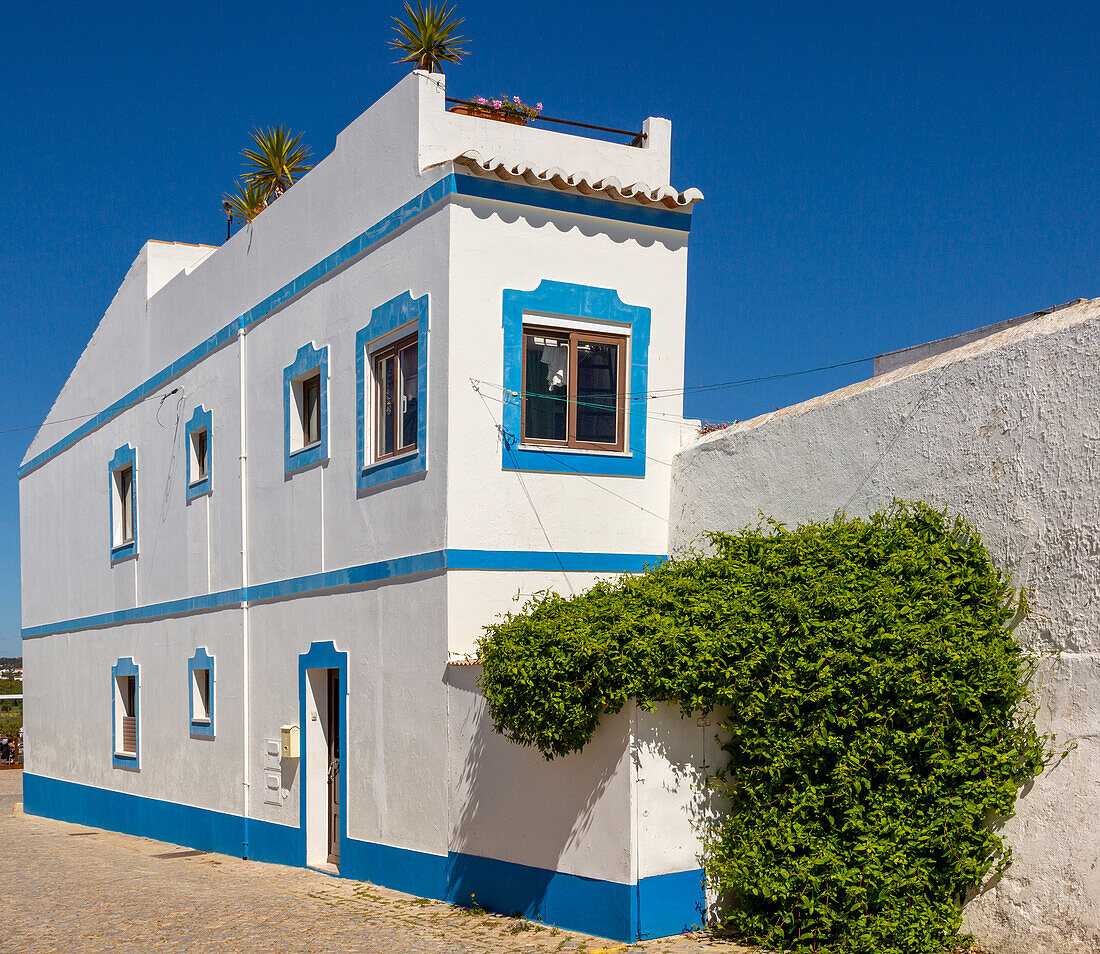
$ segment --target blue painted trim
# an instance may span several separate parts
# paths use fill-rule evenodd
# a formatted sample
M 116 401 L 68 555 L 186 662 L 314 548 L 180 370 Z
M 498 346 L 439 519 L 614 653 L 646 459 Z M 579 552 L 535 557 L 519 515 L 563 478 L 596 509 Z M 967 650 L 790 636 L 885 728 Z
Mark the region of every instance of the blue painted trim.
M 427 471 L 428 353 L 429 303 L 427 294 L 415 300 L 408 291 L 373 309 L 369 325 L 356 333 L 356 386 L 357 490 L 361 492 L 385 483 L 421 474 Z M 417 428 L 417 452 L 372 464 L 374 440 L 368 433 L 367 392 L 374 393 L 371 369 L 367 359 L 371 343 L 413 320 L 416 320 L 418 357 Z
M 509 470 L 633 477 L 645 477 L 648 362 L 651 312 L 648 308 L 623 304 L 615 290 L 544 280 L 534 291 L 503 290 L 504 382 L 502 469 Z M 535 313 L 540 324 L 553 326 L 553 316 L 590 319 L 630 325 L 630 393 L 627 408 L 629 455 L 591 453 L 558 453 L 551 449 L 525 449 L 520 446 L 521 424 L 521 400 L 517 397 L 523 389 L 523 322 L 525 313 Z
M 606 881 L 457 852 L 440 855 L 347 838 L 341 844 L 341 876 L 369 881 L 392 889 L 469 906 L 472 893 L 485 908 L 507 914 L 517 911 L 536 921 L 625 942 L 679 933 L 700 923 L 703 909 L 702 871 L 694 870 L 644 878 L 637 884 Z M 24 773 L 23 782 L 24 812 L 31 814 L 256 860 L 298 866 L 304 865 L 304 829 L 250 819 L 252 842 L 243 852 L 244 819 L 240 816 Z M 326 668 L 344 654 L 321 648 L 308 668 Z
M 519 183 L 502 181 L 474 175 L 461 175 L 457 177 L 456 190 L 461 195 L 579 215 L 643 225 L 688 233 L 691 227 L 692 216 L 690 211 L 679 211 L 616 201 L 601 197 L 592 197 L 533 187 Z
M 215 680 L 214 657 L 208 653 L 205 647 L 199 647 L 188 661 L 188 688 L 190 732 L 192 736 L 215 738 Z M 206 719 L 195 719 L 194 674 L 196 670 L 208 670 L 208 710 Z
M 475 176 L 451 174 L 447 175 L 231 322 L 49 447 L 19 467 L 17 474 L 20 479 L 117 416 L 270 315 L 280 307 L 356 257 L 370 249 L 453 195 L 461 195 L 522 204 L 527 206 L 665 228 L 686 232 L 690 229 L 691 213 L 655 209 L 599 198 L 571 195 L 514 183 L 503 183 Z
M 306 653 L 299 655 L 299 726 L 300 734 L 299 793 L 299 829 L 300 851 L 298 864 L 305 866 L 309 863 L 307 852 L 307 835 L 305 821 L 307 817 L 306 794 L 307 734 L 306 707 L 307 670 L 338 669 L 340 675 L 341 697 L 339 702 L 340 740 L 340 871 L 345 872 L 344 861 L 348 847 L 348 805 L 347 794 L 348 762 L 347 701 L 349 697 L 348 672 L 348 653 L 337 651 L 333 641 L 323 642 L 313 642 Z
M 404 577 L 461 570 L 552 571 L 606 573 L 635 573 L 665 561 L 668 556 L 660 554 L 631 554 L 566 551 L 514 551 L 447 549 L 329 571 L 321 573 L 184 598 L 23 628 L 21 638 L 30 638 L 239 607 L 242 602 L 262 602 L 317 594 L 330 590 L 397 581 Z
M 140 769 L 140 747 L 141 735 L 140 688 L 139 668 L 130 656 L 118 659 L 115 665 L 111 668 L 112 758 L 112 766 L 136 770 Z M 135 751 L 133 755 L 119 754 L 116 728 L 119 718 L 117 710 L 118 692 L 117 678 L 133 676 L 135 681 Z
M 187 502 L 212 492 L 213 446 L 212 413 L 201 405 L 197 405 L 186 428 L 186 498 Z M 207 441 L 206 455 L 207 473 L 204 479 L 192 482 L 191 468 L 192 454 L 192 434 L 203 429 L 206 429 Z
M 316 350 L 310 342 L 299 349 L 293 362 L 283 370 L 284 432 L 284 452 L 285 474 L 289 475 L 321 463 L 328 459 L 328 429 L 327 425 L 328 397 L 328 345 Z M 320 439 L 308 447 L 292 450 L 292 428 L 302 427 L 297 415 L 294 382 L 316 370 L 320 371 L 319 408 Z
M 138 528 L 138 470 L 136 464 L 136 449 L 127 443 L 116 450 L 108 466 L 109 518 L 109 554 L 111 562 L 114 563 L 137 556 Z M 133 500 L 133 535 L 131 543 L 114 546 L 114 525 L 115 473 L 128 465 L 132 467 L 131 493 Z

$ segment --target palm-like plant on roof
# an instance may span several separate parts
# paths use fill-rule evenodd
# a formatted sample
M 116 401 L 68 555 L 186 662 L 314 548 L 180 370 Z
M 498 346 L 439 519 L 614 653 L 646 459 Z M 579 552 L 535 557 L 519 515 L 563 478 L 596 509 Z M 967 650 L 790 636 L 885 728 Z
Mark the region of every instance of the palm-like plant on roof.
M 311 169 L 309 147 L 301 145 L 302 133 L 291 135 L 285 124 L 261 130 L 255 127 L 251 134 L 253 146 L 242 150 L 246 163 L 244 180 L 246 187 L 257 186 L 268 203 L 286 192 L 295 181 Z
M 414 63 L 414 69 L 440 73 L 442 62 L 458 63 L 466 53 L 466 42 L 461 35 L 456 35 L 455 31 L 465 20 L 455 18 L 455 9 L 444 0 L 438 6 L 429 0 L 426 7 L 417 0 L 415 10 L 407 0 L 404 4 L 405 18 L 393 17 L 396 35 L 389 45 L 404 54 L 397 62 Z
M 223 201 L 223 208 L 230 220 L 236 219 L 242 223 L 250 222 L 266 208 L 268 201 L 265 189 L 259 184 L 237 181 L 237 192 L 226 194 Z

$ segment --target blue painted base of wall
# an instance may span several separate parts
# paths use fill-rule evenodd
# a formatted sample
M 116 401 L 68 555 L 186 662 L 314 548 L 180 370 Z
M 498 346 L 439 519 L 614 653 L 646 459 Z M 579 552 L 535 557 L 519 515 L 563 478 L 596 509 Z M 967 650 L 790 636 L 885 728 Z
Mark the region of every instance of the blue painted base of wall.
M 682 933 L 704 923 L 703 871 L 694 870 L 646 878 L 635 884 L 605 881 L 457 852 L 438 855 L 346 838 L 340 875 L 460 905 L 478 904 L 491 911 L 508 914 L 518 911 L 529 919 L 624 942 Z M 301 829 L 26 773 L 23 777 L 24 812 L 219 853 L 294 866 L 305 866 Z

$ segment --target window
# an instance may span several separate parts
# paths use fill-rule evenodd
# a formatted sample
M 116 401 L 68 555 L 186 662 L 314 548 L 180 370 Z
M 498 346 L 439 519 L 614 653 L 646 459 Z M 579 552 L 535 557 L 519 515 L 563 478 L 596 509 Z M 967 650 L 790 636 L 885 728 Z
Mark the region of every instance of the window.
M 413 334 L 372 354 L 376 397 L 375 410 L 375 460 L 380 461 L 393 456 L 415 450 L 417 445 L 418 415 L 418 348 L 417 335 Z
M 203 648 L 198 648 L 195 653 L 188 661 L 188 668 L 190 711 L 190 735 L 200 737 L 205 736 L 213 738 L 214 733 L 213 721 L 214 713 L 214 658 Z
M 195 465 L 194 470 L 194 482 L 200 482 L 207 477 L 207 465 L 208 439 L 207 432 L 204 428 L 192 434 L 192 452 Z
M 429 295 L 414 299 L 408 291 L 372 309 L 368 324 L 357 332 L 355 342 L 357 491 L 363 493 L 396 481 L 416 478 L 427 472 L 427 429 L 429 325 Z
M 307 448 L 319 442 L 320 438 L 320 373 L 315 373 L 301 381 L 301 411 L 302 447 Z
M 544 280 L 533 290 L 504 289 L 502 297 L 503 391 L 499 442 L 502 470 L 641 478 L 646 472 L 648 374 L 651 313 L 648 307 L 624 303 L 615 289 Z
M 137 530 L 136 467 L 136 453 L 132 447 L 126 445 L 117 450 L 109 466 L 109 482 L 111 537 L 111 559 L 116 561 L 135 555 Z
M 212 413 L 201 406 L 196 407 L 187 426 L 187 478 L 186 497 L 189 502 L 198 497 L 212 492 Z
M 139 750 L 139 687 L 138 668 L 131 658 L 122 658 L 112 667 L 113 715 L 113 764 L 119 767 L 137 769 Z
M 327 433 L 328 347 L 317 349 L 310 343 L 299 349 L 293 364 L 284 369 L 284 438 L 285 472 L 289 474 L 320 463 L 328 458 Z
M 625 398 L 624 387 L 627 341 L 625 337 L 596 333 L 523 326 L 523 387 L 521 444 L 545 444 L 589 450 L 622 451 L 625 443 Z

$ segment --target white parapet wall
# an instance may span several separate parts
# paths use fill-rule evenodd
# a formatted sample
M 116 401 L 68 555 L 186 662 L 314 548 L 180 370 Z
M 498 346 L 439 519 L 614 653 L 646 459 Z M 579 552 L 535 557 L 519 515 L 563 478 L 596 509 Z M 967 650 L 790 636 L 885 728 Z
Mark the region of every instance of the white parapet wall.
M 844 389 L 709 435 L 680 453 L 673 473 L 671 547 L 674 552 L 700 542 L 705 530 L 734 531 L 766 515 L 791 525 L 829 519 L 838 511 L 863 516 L 901 497 L 963 515 L 978 528 L 995 561 L 1032 594 L 1030 613 L 1017 632 L 1031 650 L 1057 654 L 1045 662 L 1038 677 L 1040 731 L 1056 733 L 1057 750 L 1072 749 L 1023 792 L 1004 833 L 1014 850 L 1014 865 L 965 907 L 965 922 L 986 948 L 1004 954 L 1091 952 L 1100 949 L 1100 589 L 1096 552 L 1100 529 L 1100 415 L 1100 301 L 1089 301 L 1013 326 L 988 337 Z

